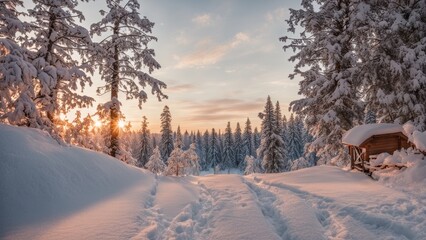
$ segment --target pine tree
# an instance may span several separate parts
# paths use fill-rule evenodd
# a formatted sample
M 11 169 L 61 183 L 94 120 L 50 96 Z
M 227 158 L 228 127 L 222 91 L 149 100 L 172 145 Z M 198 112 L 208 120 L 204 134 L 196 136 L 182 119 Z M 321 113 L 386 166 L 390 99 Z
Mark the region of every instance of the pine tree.
M 247 175 L 255 173 L 260 173 L 262 172 L 262 168 L 261 170 L 260 165 L 256 159 L 252 156 L 246 156 L 244 160 L 245 164 L 244 175 Z
M 305 28 L 300 34 L 300 38 L 283 37 L 279 39 L 285 42 L 290 41 L 290 43 L 284 46 L 285 50 L 290 48 L 297 53 L 289 59 L 296 62 L 294 73 L 290 75 L 291 80 L 298 74 L 301 78 L 299 94 L 303 95 L 303 99 L 297 100 L 291 103 L 291 109 L 299 115 L 306 116 L 306 123 L 316 141 L 310 144 L 311 151 L 317 151 L 323 162 L 328 162 L 334 157 L 341 159 L 347 159 L 345 149 L 341 142 L 343 133 L 353 127 L 355 123 L 360 122 L 363 108 L 359 94 L 361 82 L 358 76 L 362 72 L 356 55 L 355 48 L 365 43 L 357 41 L 357 37 L 364 34 L 362 28 L 357 28 L 357 14 L 360 14 L 358 2 L 349 0 L 337 1 L 333 0 L 323 1 L 308 0 L 303 3 L 303 9 L 295 10 L 290 8 L 290 17 L 287 21 L 289 26 L 288 32 L 295 33 L 297 24 Z
M 303 134 L 298 117 L 294 118 L 294 114 L 291 114 L 290 119 L 287 126 L 286 143 L 288 157 L 286 158 L 292 161 L 297 159 L 301 157 L 302 156 L 304 151 Z
M 136 166 L 142 168 L 147 164 L 152 153 L 152 148 L 150 144 L 150 132 L 148 128 L 148 122 L 146 116 L 143 116 L 142 127 L 140 137 L 140 142 L 139 153 L 137 156 L 137 161 Z
M 195 140 L 196 141 L 192 142 L 196 144 L 196 152 L 199 157 L 199 159 L 200 171 L 204 169 L 203 167 L 205 166 L 205 157 L 203 149 L 203 139 L 201 134 L 199 130 L 197 130 L 197 132 L 195 136 Z
M 254 148 L 256 151 L 254 151 L 254 157 L 256 157 L 257 159 L 258 155 L 257 157 L 257 152 L 256 152 L 259 147 L 261 142 L 261 137 L 259 132 L 258 131 L 257 127 L 255 127 L 253 134 L 253 144 Z
M 169 112 L 169 107 L 166 105 L 163 110 L 162 114 L 161 115 L 161 139 L 160 144 L 159 144 L 163 160 L 164 158 L 166 162 L 169 157 L 174 148 L 173 139 L 173 137 L 171 125 L 171 119 L 172 121 L 170 110 Z
M 266 173 L 275 173 L 280 172 L 285 170 L 287 164 L 284 158 L 284 151 L 282 138 L 281 138 L 277 129 L 276 119 L 274 111 L 273 105 L 269 96 L 268 96 L 264 111 L 258 115 L 262 118 L 262 123 L 261 144 L 257 150 L 257 154 L 260 159 L 262 159 L 262 165 Z
M 189 148 L 189 149 L 184 152 L 184 157 L 187 162 L 186 173 L 188 175 L 193 175 L 197 176 L 200 174 L 200 170 L 199 157 L 197 153 L 196 152 L 196 144 L 192 143 Z
M 25 37 L 27 32 L 31 29 L 31 25 L 20 20 L 19 17 L 24 14 L 16 9 L 23 6 L 22 1 L 16 0 L 11 0 L 7 1 L 0 1 L 0 83 L 0 122 L 7 120 L 8 124 L 21 125 L 38 128 L 45 128 L 45 124 L 40 115 L 39 111 L 36 106 L 35 98 L 36 86 L 38 83 L 35 78 L 37 75 L 37 70 L 33 65 L 30 58 L 31 52 L 18 44 L 17 41 L 18 35 Z
M 276 128 L 277 130 L 280 134 L 280 137 L 283 129 L 283 124 L 281 110 L 280 106 L 279 101 L 277 101 L 275 107 L 275 115 L 276 121 L 275 119 L 276 124 Z
M 183 150 L 179 147 L 176 146 L 174 150 L 171 152 L 170 156 L 167 161 L 167 171 L 166 169 L 167 175 L 169 175 L 181 176 L 185 175 L 185 169 L 187 166 L 187 162 L 185 158 Z
M 212 166 L 212 161 L 210 157 L 210 136 L 208 130 L 206 130 L 203 135 L 203 148 L 202 148 L 204 159 L 202 162 L 201 166 L 202 170 L 206 171 L 207 170 Z
M 98 53 L 93 55 L 94 61 L 98 64 L 101 77 L 106 83 L 106 85 L 98 89 L 98 93 L 103 93 L 110 92 L 112 105 L 110 109 L 111 156 L 116 156 L 119 150 L 118 138 L 119 134 L 118 124 L 119 118 L 119 109 L 118 92 L 122 91 L 126 94 L 126 99 L 135 99 L 139 100 L 139 109 L 147 97 L 147 93 L 138 86 L 145 88 L 148 84 L 151 88 L 151 92 L 157 96 L 158 100 L 167 97 L 162 93 L 161 89 L 167 87 L 164 83 L 150 76 L 153 71 L 160 68 L 160 64 L 153 58 L 155 54 L 153 49 L 148 48 L 148 43 L 157 40 L 155 37 L 150 35 L 154 24 L 145 17 L 141 18 L 139 12 L 140 5 L 137 0 L 106 0 L 108 9 L 107 11 L 100 11 L 103 18 L 100 22 L 91 25 L 91 34 L 104 37 L 98 48 Z M 149 74 L 140 70 L 144 67 L 148 69 Z M 168 153 L 162 157 L 167 159 Z M 136 79 L 139 82 L 139 86 L 135 81 Z
M 251 124 L 251 123 L 248 117 L 246 122 L 243 134 L 243 152 L 244 156 L 253 156 L 255 155 L 254 150 L 253 136 Z
M 372 124 L 377 122 L 376 119 L 376 114 L 371 110 L 370 110 L 365 114 L 364 123 L 365 124 Z
M 208 158 L 209 162 L 208 163 L 208 168 L 213 168 L 215 169 L 220 163 L 221 162 L 219 141 L 217 133 L 216 133 L 214 128 L 213 128 L 211 133 L 210 142 L 209 140 Z
M 223 144 L 222 160 L 222 164 L 221 165 L 222 169 L 228 169 L 228 173 L 230 173 L 230 169 L 234 167 L 235 165 L 235 155 L 233 147 L 233 143 L 232 130 L 229 121 L 225 130 Z
M 175 143 L 175 147 L 180 148 L 183 150 L 183 140 L 180 128 L 180 127 L 179 125 L 176 132 Z
M 243 148 L 244 146 L 240 124 L 237 121 L 237 124 L 234 135 L 234 143 L 233 147 L 235 156 L 235 167 L 239 167 L 240 169 L 244 169 L 244 161 L 245 153 Z
M 150 171 L 158 175 L 158 174 L 162 174 L 165 171 L 166 167 L 161 157 L 161 155 L 158 147 L 156 147 L 153 151 L 153 153 L 149 160 L 146 164 L 145 167 Z
M 402 124 L 410 120 L 421 130 L 426 129 L 426 57 L 423 50 L 426 46 L 424 39 L 426 32 L 425 10 L 426 6 L 425 1 L 392 1 L 360 1 L 370 10 L 364 13 L 362 25 L 364 32 L 362 36 L 363 44 L 357 49 L 360 53 L 363 70 L 362 74 L 364 97 L 367 103 L 367 109 L 374 111 L 382 122 L 394 122 Z
M 32 31 L 29 38 L 25 41 L 24 45 L 38 50 L 31 58 L 34 65 L 37 71 L 37 78 L 39 82 L 38 90 L 35 97 L 38 107 L 43 115 L 50 124 L 57 126 L 61 124 L 59 117 L 60 113 L 67 114 L 71 108 L 79 107 L 79 108 L 92 106 L 94 99 L 88 96 L 80 95 L 77 91 L 79 87 L 83 90 L 88 85 L 92 85 L 92 81 L 86 73 L 93 73 L 94 70 L 91 64 L 87 64 L 87 59 L 93 55 L 93 45 L 88 30 L 77 24 L 85 19 L 81 11 L 77 10 L 78 1 L 56 0 L 58 1 L 38 0 L 33 0 L 34 4 L 33 8 L 28 10 L 30 16 L 34 18 Z
M 191 145 L 191 138 L 187 130 L 185 130 L 185 132 L 183 136 L 183 144 L 182 149 L 185 150 L 189 149 L 190 143 Z M 193 133 L 191 133 L 192 135 L 193 137 Z

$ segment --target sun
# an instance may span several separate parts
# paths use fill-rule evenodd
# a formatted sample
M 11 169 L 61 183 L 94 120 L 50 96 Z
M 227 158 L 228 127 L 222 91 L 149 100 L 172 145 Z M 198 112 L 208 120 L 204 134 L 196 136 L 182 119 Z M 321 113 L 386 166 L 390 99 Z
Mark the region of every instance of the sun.
M 98 128 L 101 127 L 102 123 L 98 120 L 96 120 L 94 124 L 94 126 Z
M 118 122 L 119 129 L 120 128 L 124 128 L 126 124 L 125 121 L 121 120 Z

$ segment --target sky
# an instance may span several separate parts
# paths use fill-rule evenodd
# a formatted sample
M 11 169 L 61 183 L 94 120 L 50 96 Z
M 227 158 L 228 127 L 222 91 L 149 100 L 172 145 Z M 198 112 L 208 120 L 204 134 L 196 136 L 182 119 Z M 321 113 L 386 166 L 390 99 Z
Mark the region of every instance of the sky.
M 254 126 L 260 126 L 259 112 L 263 111 L 267 96 L 270 95 L 274 102 L 279 101 L 284 114 L 289 115 L 288 108 L 291 101 L 298 99 L 298 80 L 289 80 L 288 76 L 293 70 L 294 63 L 289 62 L 288 58 L 294 53 L 290 51 L 284 52 L 279 37 L 286 35 L 288 26 L 285 22 L 289 14 L 289 8 L 299 8 L 300 3 L 296 1 L 270 0 L 266 1 L 252 0 L 215 1 L 211 0 L 140 0 L 141 7 L 140 13 L 154 23 L 153 34 L 159 40 L 149 45 L 156 51 L 156 60 L 163 66 L 151 75 L 168 84 L 164 92 L 169 98 L 158 103 L 156 96 L 149 95 L 147 101 L 140 110 L 136 101 L 126 101 L 123 96 L 118 96 L 123 104 L 122 109 L 127 121 L 130 121 L 135 129 L 140 128 L 142 116 L 147 116 L 151 132 L 160 132 L 160 115 L 165 105 L 169 106 L 171 112 L 173 131 L 179 124 L 182 130 L 194 131 L 199 130 L 203 132 L 210 128 L 224 129 L 229 121 L 233 130 L 238 122 L 243 126 L 248 116 Z M 100 20 L 99 9 L 104 8 L 102 0 L 84 4 L 83 11 L 86 16 L 86 23 Z M 103 83 L 98 75 L 93 77 L 94 86 L 86 91 L 92 92 Z M 94 98 L 100 103 L 107 101 L 108 93 L 104 96 Z

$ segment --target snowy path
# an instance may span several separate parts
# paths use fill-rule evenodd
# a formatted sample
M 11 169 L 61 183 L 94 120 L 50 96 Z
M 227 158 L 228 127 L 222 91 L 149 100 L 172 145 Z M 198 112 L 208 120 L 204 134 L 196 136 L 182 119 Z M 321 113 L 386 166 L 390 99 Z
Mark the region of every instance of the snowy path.
M 314 240 L 330 239 L 334 240 L 353 239 L 405 239 L 426 240 L 426 192 L 421 190 L 423 175 L 421 169 L 405 184 L 400 184 L 391 188 L 372 180 L 361 173 L 344 171 L 335 167 L 320 166 L 287 173 L 243 176 L 231 174 L 190 177 L 158 177 L 144 170 L 128 166 L 106 155 L 76 147 L 66 147 L 59 145 L 44 133 L 34 129 L 23 129 L 0 124 L 0 135 L 8 137 L 0 138 L 0 239 L 147 239 L 151 240 L 176 239 L 254 239 L 307 239 Z M 19 144 L 26 147 L 16 148 Z
M 276 212 L 283 213 L 279 216 L 274 219 L 286 219 L 289 228 L 283 237 L 295 239 L 426 239 L 426 223 L 425 219 L 426 211 L 426 206 L 406 194 L 387 188 L 356 173 L 348 173 L 336 168 L 325 167 L 319 176 L 312 175 L 320 172 L 304 171 L 306 175 L 301 170 L 296 177 L 294 172 L 283 177 L 278 175 L 264 175 L 252 178 L 250 185 L 262 198 L 271 199 L 267 205 L 275 207 Z M 323 228 L 318 228 L 318 222 Z

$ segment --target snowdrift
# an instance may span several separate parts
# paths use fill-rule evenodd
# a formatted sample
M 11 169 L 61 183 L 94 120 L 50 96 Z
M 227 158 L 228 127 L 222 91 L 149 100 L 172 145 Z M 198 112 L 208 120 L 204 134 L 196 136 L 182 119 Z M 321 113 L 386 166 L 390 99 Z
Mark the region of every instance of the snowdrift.
M 336 167 L 322 166 L 308 168 L 288 173 L 270 174 L 256 174 L 245 176 L 234 174 L 222 174 L 203 176 L 179 177 L 155 176 L 150 173 L 124 164 L 106 155 L 75 147 L 62 146 L 43 132 L 39 130 L 0 125 L 0 239 L 206 239 L 360 239 L 426 239 L 426 191 L 419 191 L 425 184 L 425 160 L 406 159 L 414 166 L 403 171 L 389 173 L 378 181 L 374 181 L 362 173 L 346 171 Z M 407 158 L 402 152 L 400 157 L 394 156 L 395 160 Z
M 46 133 L 35 129 L 21 128 L 0 124 L 0 238 L 15 230 L 34 223 L 38 224 L 77 212 L 94 204 L 98 201 L 118 195 L 133 185 L 142 181 L 147 182 L 152 181 L 153 177 L 151 174 L 124 164 L 109 156 L 92 151 L 76 147 L 61 146 Z

